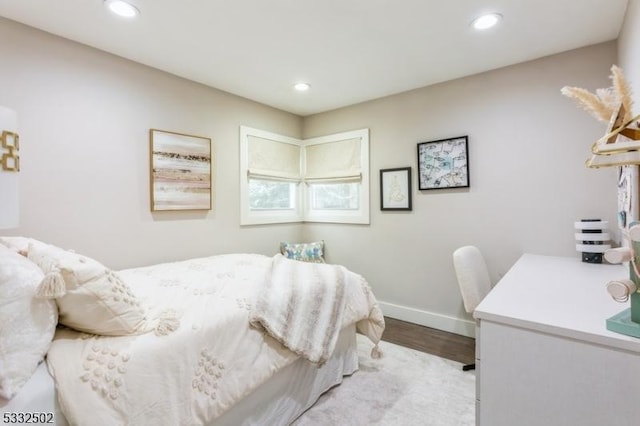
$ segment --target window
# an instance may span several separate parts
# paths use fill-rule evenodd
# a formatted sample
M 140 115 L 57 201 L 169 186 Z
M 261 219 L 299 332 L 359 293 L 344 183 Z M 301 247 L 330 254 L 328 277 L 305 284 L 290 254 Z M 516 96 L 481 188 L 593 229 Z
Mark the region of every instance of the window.
M 358 210 L 360 205 L 359 192 L 359 185 L 352 183 L 341 183 L 333 184 L 329 183 L 327 184 L 310 184 L 310 195 L 311 199 L 310 206 L 311 210 Z
M 240 142 L 241 160 L 241 225 L 293 222 L 302 221 L 302 200 L 301 189 L 302 185 L 301 164 L 301 147 L 300 140 L 268 132 L 241 126 Z
M 247 127 L 241 125 L 241 225 L 308 221 L 346 223 L 369 223 L 368 129 L 348 132 L 306 140 L 300 140 Z
M 312 222 L 358 223 L 369 224 L 369 174 L 368 129 L 354 131 L 320 137 L 303 141 L 303 160 L 304 181 L 306 186 L 304 220 Z
M 274 182 L 266 180 L 253 179 L 249 178 L 249 197 L 250 209 L 255 210 L 276 210 L 291 209 L 295 208 L 296 199 L 295 192 L 296 185 L 291 183 L 278 182 Z

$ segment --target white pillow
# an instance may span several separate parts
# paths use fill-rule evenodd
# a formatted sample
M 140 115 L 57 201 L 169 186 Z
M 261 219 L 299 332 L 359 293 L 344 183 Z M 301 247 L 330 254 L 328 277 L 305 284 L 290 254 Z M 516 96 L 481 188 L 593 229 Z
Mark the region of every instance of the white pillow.
M 42 296 L 55 297 L 59 312 L 59 322 L 71 328 L 93 334 L 118 336 L 144 333 L 151 330 L 152 325 L 147 319 L 147 309 L 131 291 L 129 287 L 117 274 L 93 259 L 50 245 L 29 245 L 28 258 L 39 266 L 46 275 L 38 292 Z M 48 291 L 42 291 L 46 286 Z
M 18 252 L 26 256 L 28 251 L 29 245 L 38 246 L 44 246 L 47 244 L 32 238 L 19 236 L 10 236 L 8 237 L 0 237 L 0 244 L 2 244 L 16 252 Z
M 54 301 L 34 298 L 36 290 L 43 278 L 43 273 L 35 264 L 13 250 L 0 244 L 0 396 L 6 399 L 11 399 L 32 375 L 48 350 L 55 331 L 57 320 L 57 309 Z

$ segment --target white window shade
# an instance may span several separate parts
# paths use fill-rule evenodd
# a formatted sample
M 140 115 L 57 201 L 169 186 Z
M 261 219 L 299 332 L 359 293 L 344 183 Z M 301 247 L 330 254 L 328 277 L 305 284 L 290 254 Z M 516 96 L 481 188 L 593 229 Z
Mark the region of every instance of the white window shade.
M 255 179 L 289 181 L 301 181 L 300 164 L 300 145 L 272 140 L 260 137 L 248 135 L 248 176 Z
M 248 127 L 240 126 L 240 175 L 241 225 L 294 222 L 324 222 L 369 224 L 369 133 L 368 128 L 302 140 Z
M 304 168 L 305 172 L 304 179 L 307 185 L 303 185 L 306 194 L 304 216 L 304 221 L 315 222 L 350 223 L 369 224 L 369 134 L 368 129 L 361 129 L 352 131 L 309 139 L 303 141 Z
M 362 165 L 361 138 L 353 138 L 349 139 L 326 143 L 311 144 L 305 147 L 305 157 L 306 167 L 305 180 L 311 183 L 321 182 L 342 181 L 361 181 L 362 177 Z

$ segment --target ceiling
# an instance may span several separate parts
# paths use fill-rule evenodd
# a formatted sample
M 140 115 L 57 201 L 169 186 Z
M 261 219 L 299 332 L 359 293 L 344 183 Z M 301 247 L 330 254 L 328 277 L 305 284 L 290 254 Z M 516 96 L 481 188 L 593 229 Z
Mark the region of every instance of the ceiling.
M 593 44 L 616 39 L 623 22 L 627 0 L 263 0 L 130 0 L 142 13 L 131 21 L 110 14 L 100 0 L 0 0 L 0 16 L 5 17 L 167 72 L 287 111 L 305 116 Z M 483 12 L 499 12 L 505 17 L 498 26 L 483 33 L 470 28 L 470 21 Z M 300 81 L 311 83 L 311 89 L 303 93 L 294 91 L 292 85 Z

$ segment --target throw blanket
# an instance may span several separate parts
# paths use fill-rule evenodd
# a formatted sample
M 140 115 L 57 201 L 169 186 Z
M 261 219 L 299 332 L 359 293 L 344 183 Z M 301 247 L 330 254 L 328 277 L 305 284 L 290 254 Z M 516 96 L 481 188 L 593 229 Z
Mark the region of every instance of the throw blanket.
M 305 263 L 288 259 L 281 255 L 275 255 L 270 278 L 260 292 L 257 303 L 250 316 L 251 323 L 255 326 L 262 327 L 274 338 L 290 350 L 312 362 L 322 365 L 332 355 L 340 331 L 347 317 L 346 323 L 351 324 L 359 318 L 366 318 L 367 323 L 364 329 L 368 337 L 377 345 L 384 328 L 384 320 L 364 278 L 339 265 Z
M 151 333 L 133 336 L 97 336 L 62 328 L 58 330 L 47 356 L 48 367 L 55 380 L 60 405 L 70 424 L 99 426 L 132 425 L 167 425 L 192 426 L 209 424 L 240 400 L 267 381 L 275 373 L 300 357 L 263 331 L 249 325 L 260 293 L 279 279 L 273 277 L 274 268 L 278 276 L 280 259 L 257 255 L 236 254 L 189 260 L 120 271 L 120 275 L 136 296 L 158 311 L 173 310 L 180 319 L 180 328 L 166 335 Z M 340 306 L 344 306 L 340 328 L 356 322 L 358 330 L 377 342 L 382 331 L 382 316 L 365 282 L 346 278 Z M 300 276 L 305 277 L 307 273 L 299 271 Z

